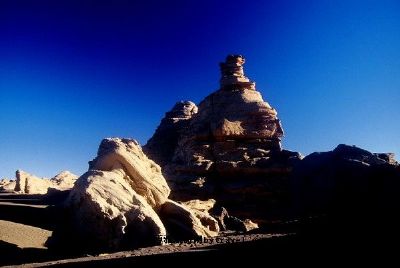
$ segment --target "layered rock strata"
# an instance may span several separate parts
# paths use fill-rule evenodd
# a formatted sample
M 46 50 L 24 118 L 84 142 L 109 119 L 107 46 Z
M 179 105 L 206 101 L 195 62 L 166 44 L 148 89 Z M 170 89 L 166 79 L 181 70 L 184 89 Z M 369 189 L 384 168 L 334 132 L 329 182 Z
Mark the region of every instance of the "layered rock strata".
M 172 196 L 180 200 L 195 198 L 205 199 L 212 198 L 216 199 L 219 204 L 227 207 L 229 211 L 239 208 L 243 213 L 246 206 L 250 206 L 253 211 L 258 210 L 259 205 L 268 200 L 273 200 L 276 193 L 280 193 L 286 183 L 281 177 L 286 178 L 294 163 L 301 158 L 300 154 L 282 150 L 280 142 L 283 136 L 283 131 L 281 123 L 277 116 L 276 110 L 263 100 L 260 92 L 256 90 L 255 84 L 246 77 L 243 70 L 244 57 L 240 55 L 229 55 L 224 62 L 220 64 L 221 72 L 220 89 L 205 98 L 198 106 L 198 111 L 185 121 L 185 127 L 178 129 L 176 137 L 177 141 L 174 150 L 168 149 L 173 153 L 163 159 L 172 159 L 168 161 L 161 161 L 165 175 L 172 189 Z M 145 145 L 150 155 L 157 155 L 157 148 Z M 150 139 L 148 144 L 153 144 L 158 140 L 163 138 L 155 135 Z M 161 123 L 159 129 L 163 124 L 166 116 Z

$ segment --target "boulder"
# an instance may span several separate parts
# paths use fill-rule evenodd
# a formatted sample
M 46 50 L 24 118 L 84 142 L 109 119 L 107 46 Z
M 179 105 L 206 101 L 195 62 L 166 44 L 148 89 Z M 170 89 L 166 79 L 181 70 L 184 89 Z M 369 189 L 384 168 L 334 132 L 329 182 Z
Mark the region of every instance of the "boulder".
M 159 244 L 163 241 L 162 237 L 173 235 L 175 239 L 183 239 L 213 236 L 218 232 L 213 232 L 197 218 L 195 213 L 188 208 L 169 199 L 170 189 L 161 172 L 161 168 L 144 154 L 140 146 L 135 140 L 115 138 L 103 139 L 100 145 L 97 156 L 94 160 L 89 162 L 89 170 L 77 180 L 66 202 L 66 206 L 71 215 L 73 227 L 82 240 L 90 243 L 90 248 L 111 249 L 130 248 L 140 246 Z
M 242 232 L 246 232 L 259 228 L 258 224 L 253 222 L 249 219 L 242 220 L 236 217 L 232 216 L 230 216 L 227 210 L 223 207 L 218 207 L 220 208 L 214 208 L 212 212 L 212 216 L 216 219 L 217 219 L 220 229 L 224 231 L 228 230 Z
M 115 249 L 131 243 L 135 246 L 142 245 L 150 245 L 156 242 L 158 237 L 166 235 L 166 231 L 160 219 L 152 207 L 147 203 L 145 198 L 134 191 L 126 174 L 122 168 L 110 171 L 90 170 L 80 177 L 67 200 L 68 206 L 71 210 L 73 217 L 73 222 L 80 235 L 88 240 L 94 245 L 101 245 L 105 248 Z M 140 245 L 137 241 L 141 241 Z
M 162 220 L 167 228 L 169 236 L 175 241 L 178 240 L 183 240 L 185 241 L 202 237 L 212 237 L 217 235 L 219 231 L 218 222 L 206 213 L 191 209 L 183 204 L 180 204 L 169 199 L 166 203 L 164 203 L 160 211 L 160 216 Z

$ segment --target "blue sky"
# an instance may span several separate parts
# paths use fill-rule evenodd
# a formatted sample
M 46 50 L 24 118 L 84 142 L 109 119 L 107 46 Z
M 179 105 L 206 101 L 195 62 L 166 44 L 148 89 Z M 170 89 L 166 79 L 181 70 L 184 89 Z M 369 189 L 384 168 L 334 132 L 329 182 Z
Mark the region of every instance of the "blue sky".
M 332 150 L 339 143 L 353 144 L 375 152 L 394 152 L 400 155 L 400 48 L 400 1 L 198 1 L 38 1 L 2 0 L 0 4 L 0 177 L 13 177 L 16 169 L 20 168 L 37 175 L 50 177 L 65 169 L 81 175 L 88 168 L 87 162 L 95 156 L 101 139 L 110 136 L 133 137 L 143 145 L 153 133 L 164 114 L 179 100 L 191 100 L 197 103 L 218 88 L 219 73 L 218 64 L 229 53 L 243 54 L 246 58 L 245 72 L 257 85 L 265 100 L 277 109 L 285 131 L 284 148 L 305 153 Z

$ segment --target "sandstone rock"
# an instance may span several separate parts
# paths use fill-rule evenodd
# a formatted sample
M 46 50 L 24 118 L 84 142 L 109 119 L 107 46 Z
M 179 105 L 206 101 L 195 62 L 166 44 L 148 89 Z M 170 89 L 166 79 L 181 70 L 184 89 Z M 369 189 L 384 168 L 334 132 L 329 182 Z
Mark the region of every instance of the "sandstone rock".
M 158 236 L 166 236 L 166 231 L 160 219 L 154 210 L 146 201 L 146 199 L 135 192 L 130 184 L 130 180 L 122 168 L 110 171 L 90 170 L 79 178 L 68 199 L 68 206 L 71 210 L 74 219 L 75 227 L 84 240 L 92 241 L 93 246 L 100 246 L 105 248 L 114 249 L 127 245 L 135 246 L 142 245 L 150 245 L 156 243 Z
M 49 180 L 53 183 L 53 186 L 50 188 L 54 188 L 58 190 L 70 190 L 74 185 L 78 177 L 78 176 L 68 171 L 62 171 L 62 172 L 58 174 Z
M 16 183 L 16 181 L 15 180 L 5 179 L 1 179 L 0 182 L 0 192 L 14 192 L 15 187 Z
M 40 178 L 28 173 L 21 170 L 17 170 L 16 173 L 15 192 L 27 194 L 47 194 L 49 189 L 51 188 L 58 191 L 70 190 L 73 186 L 77 178 L 77 176 L 68 171 L 64 171 L 60 173 L 54 177 L 50 179 L 44 178 Z
M 184 130 L 180 138 L 171 163 L 167 164 L 165 170 L 167 177 L 172 179 L 181 173 L 188 175 L 193 175 L 209 177 L 213 173 L 219 177 L 230 176 L 264 175 L 273 172 L 286 172 L 290 158 L 299 159 L 300 157 L 296 152 L 291 155 L 281 150 L 280 141 L 283 135 L 283 131 L 275 109 L 265 102 L 259 92 L 255 90 L 254 84 L 244 77 L 242 65 L 245 59 L 239 55 L 232 55 L 227 57 L 226 62 L 221 64 L 221 88 L 207 97 L 199 104 L 198 111 L 190 120 L 189 127 Z
M 191 209 L 202 212 L 209 212 L 214 206 L 216 202 L 214 199 L 205 200 L 201 200 L 195 199 L 196 200 L 191 200 L 184 202 L 181 203 Z
M 21 170 L 17 170 L 16 173 L 16 182 L 15 191 L 20 193 L 31 194 L 46 194 L 48 190 L 48 188 L 52 186 L 53 185 L 48 178 L 40 178 L 28 173 Z
M 215 219 L 203 212 L 192 210 L 184 205 L 180 204 L 171 200 L 170 200 L 163 204 L 160 212 L 160 216 L 162 219 L 170 235 L 175 239 L 180 239 L 185 240 L 196 239 L 200 237 L 209 237 L 216 236 L 219 230 L 218 225 Z
M 217 234 L 208 229 L 196 216 L 190 209 L 173 201 L 168 198 L 170 190 L 161 172 L 161 168 L 144 154 L 139 144 L 135 140 L 114 138 L 109 138 L 102 141 L 96 158 L 89 163 L 89 171 L 78 179 L 68 198 L 66 205 L 72 215 L 74 227 L 83 240 L 90 241 L 91 246 L 104 249 L 113 249 L 157 244 L 161 242 L 160 237 L 173 234 L 175 239 L 191 239 L 201 236 L 211 236 Z
M 214 206 L 216 202 L 214 199 L 204 200 L 205 201 L 201 200 L 195 199 L 197 200 L 192 200 L 184 202 L 182 202 L 182 206 L 183 205 L 191 210 L 204 226 L 207 226 L 208 230 L 212 231 L 211 236 L 216 235 L 217 235 L 220 229 L 218 223 L 218 221 L 209 214 L 209 212 Z
M 394 165 L 398 165 L 400 164 L 396 161 L 395 157 L 395 154 L 393 153 L 374 153 L 374 155 L 390 164 Z
M 253 222 L 249 219 L 245 219 L 243 222 L 244 224 L 244 228 L 246 232 L 253 231 L 251 230 L 257 229 L 259 228 L 258 224 Z
M 178 142 L 178 139 L 182 131 L 186 129 L 188 125 L 189 119 L 191 119 L 193 115 L 197 113 L 198 109 L 194 103 L 190 101 L 180 101 L 175 104 L 171 111 L 167 112 L 162 120 L 160 124 L 157 128 L 152 138 L 143 147 L 143 151 L 152 159 L 162 166 L 171 161 Z
M 167 200 L 170 190 L 161 172 L 161 168 L 144 154 L 139 144 L 134 140 L 114 138 L 116 139 L 104 139 L 101 144 L 98 151 L 98 155 L 94 160 L 89 163 L 89 170 L 97 170 L 110 171 L 114 169 L 123 169 L 129 178 L 129 182 L 138 194 L 144 197 L 147 203 L 151 205 L 152 207 L 157 208 Z
M 253 222 L 249 219 L 241 220 L 239 218 L 232 216 L 230 216 L 228 212 L 224 207 L 219 207 L 221 208 L 213 209 L 212 216 L 217 219 L 220 229 L 225 231 L 228 230 L 243 232 L 246 232 L 259 228 L 258 224 Z
M 221 71 L 220 89 L 210 95 L 200 102 L 197 113 L 185 118 L 185 127 L 174 133 L 174 142 L 168 153 L 156 146 L 149 146 L 145 148 L 150 155 L 163 155 L 162 159 L 158 157 L 153 157 L 163 168 L 163 172 L 172 189 L 171 197 L 177 200 L 185 201 L 194 198 L 204 200 L 212 198 L 230 210 L 235 207 L 242 217 L 246 217 L 244 207 L 246 206 L 246 214 L 252 210 L 256 212 L 266 209 L 265 203 L 266 199 L 273 200 L 276 193 L 280 194 L 287 183 L 287 177 L 294 164 L 302 158 L 299 153 L 282 150 L 280 143 L 284 133 L 276 111 L 265 101 L 255 87 L 255 83 L 250 81 L 244 74 L 243 65 L 245 61 L 242 55 L 229 55 L 224 63 L 220 63 Z M 158 128 L 155 134 L 147 144 L 162 144 L 163 138 Z

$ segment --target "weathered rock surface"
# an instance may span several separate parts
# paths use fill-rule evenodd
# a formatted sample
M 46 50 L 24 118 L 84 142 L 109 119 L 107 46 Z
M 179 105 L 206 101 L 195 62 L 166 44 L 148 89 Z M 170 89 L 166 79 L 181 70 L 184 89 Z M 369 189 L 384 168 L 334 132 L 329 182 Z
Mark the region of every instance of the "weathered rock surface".
M 357 147 L 340 144 L 333 151 L 318 153 L 313 153 L 304 158 L 295 168 L 291 177 L 291 186 L 294 206 L 299 213 L 322 213 L 332 210 L 336 210 L 351 209 L 353 214 L 362 210 L 368 210 L 369 215 L 373 214 L 373 210 L 382 212 L 387 211 L 387 215 L 391 215 L 400 209 L 400 197 L 399 193 L 400 185 L 400 166 L 394 159 L 394 154 L 375 154 Z
M 250 81 L 243 73 L 244 56 L 236 55 L 229 55 L 225 62 L 220 64 L 221 72 L 220 89 L 205 98 L 198 106 L 198 112 L 185 118 L 185 126 L 174 132 L 175 136 L 173 146 L 169 147 L 168 152 L 156 146 L 150 146 L 146 147 L 147 152 L 163 167 L 163 171 L 172 189 L 172 198 L 183 201 L 195 198 L 204 200 L 212 198 L 233 213 L 235 209 L 241 213 L 240 216 L 246 218 L 250 211 L 259 211 L 268 209 L 265 200 L 273 200 L 275 195 L 283 191 L 287 184 L 282 177 L 286 178 L 295 162 L 302 158 L 299 153 L 282 150 L 280 143 L 283 134 L 283 130 L 276 111 L 266 102 L 255 88 L 255 83 Z M 162 144 L 164 139 L 159 130 L 164 123 L 165 117 L 154 135 L 147 144 Z M 163 153 L 163 158 L 156 157 Z
M 92 245 L 98 248 L 113 249 L 148 245 L 161 243 L 164 236 L 173 235 L 175 239 L 195 238 L 201 236 L 212 236 L 217 234 L 218 230 L 208 229 L 191 209 L 169 199 L 170 190 L 159 166 L 145 155 L 137 142 L 129 139 L 110 138 L 103 140 L 99 148 L 97 157 L 89 163 L 89 170 L 78 179 L 67 200 L 66 205 L 72 215 L 74 227 L 83 240 L 90 241 Z
M 53 185 L 48 178 L 40 178 L 21 170 L 17 170 L 16 173 L 16 181 L 15 192 L 29 194 L 46 194 L 48 190 L 48 188 L 52 186 Z
M 212 212 L 211 212 L 213 217 L 216 218 L 219 225 L 220 229 L 224 231 L 227 230 L 231 230 L 235 231 L 246 232 L 259 228 L 258 224 L 253 222 L 249 219 L 241 220 L 239 218 L 232 216 L 230 216 L 228 212 L 224 207 L 219 207 L 221 208 L 214 208 Z
M 62 172 L 58 174 L 49 180 L 53 183 L 53 186 L 50 188 L 54 188 L 58 190 L 70 190 L 74 185 L 78 177 L 78 176 L 74 174 L 69 171 L 62 171 Z
M 50 179 L 46 178 L 40 178 L 21 170 L 17 170 L 16 175 L 15 186 L 14 191 L 18 193 L 29 194 L 47 194 L 50 188 L 60 191 L 68 190 L 72 188 L 77 178 L 77 176 L 68 171 L 64 171 L 60 173 L 54 177 Z
M 180 204 L 172 200 L 168 200 L 167 202 L 163 204 L 159 213 L 161 218 L 165 225 L 168 231 L 169 237 L 171 237 L 175 240 L 186 240 L 195 239 L 198 237 L 209 237 L 216 236 L 219 231 L 218 224 L 215 219 L 214 219 L 205 212 L 201 212 L 196 210 L 193 210 L 183 204 Z
M 276 110 L 263 100 L 261 94 L 254 89 L 254 84 L 244 77 L 242 66 L 245 59 L 241 56 L 228 56 L 226 62 L 221 64 L 222 68 L 221 89 L 208 96 L 199 104 L 198 113 L 191 118 L 189 126 L 180 138 L 173 159 L 173 164 L 168 166 L 170 171 L 177 171 L 201 175 L 207 175 L 211 173 L 216 173 L 220 176 L 242 173 L 258 173 L 262 174 L 270 172 L 269 166 L 270 158 L 281 152 L 280 142 L 283 132 Z
M 187 128 L 189 121 L 198 110 L 197 106 L 192 101 L 180 101 L 175 104 L 171 111 L 167 112 L 152 137 L 143 148 L 143 150 L 149 158 L 150 158 L 160 165 L 163 166 L 171 161 L 178 143 L 178 139 L 182 132 Z
M 1 179 L 0 182 L 0 192 L 14 192 L 15 187 L 16 183 L 16 181 L 15 180 L 5 179 Z

